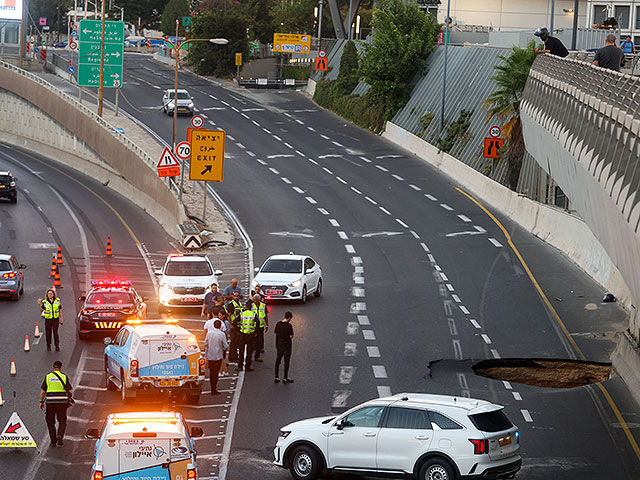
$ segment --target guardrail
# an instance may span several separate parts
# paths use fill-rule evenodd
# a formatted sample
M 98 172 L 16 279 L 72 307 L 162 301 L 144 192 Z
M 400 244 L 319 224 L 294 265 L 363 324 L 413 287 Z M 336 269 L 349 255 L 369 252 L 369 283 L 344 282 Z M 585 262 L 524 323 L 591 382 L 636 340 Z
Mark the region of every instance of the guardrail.
M 243 86 L 249 88 L 262 88 L 266 89 L 270 88 L 274 89 L 302 87 L 306 86 L 308 82 L 307 80 L 302 80 L 288 79 L 276 80 L 264 78 L 258 78 L 254 79 L 242 79 L 238 82 L 240 86 Z

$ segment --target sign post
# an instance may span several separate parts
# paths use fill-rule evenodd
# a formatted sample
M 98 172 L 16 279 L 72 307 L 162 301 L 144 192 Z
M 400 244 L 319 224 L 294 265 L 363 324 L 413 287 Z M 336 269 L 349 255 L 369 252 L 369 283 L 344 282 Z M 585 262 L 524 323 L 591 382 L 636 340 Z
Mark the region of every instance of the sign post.
M 239 81 L 239 75 L 240 67 L 242 64 L 242 53 L 240 52 L 236 53 L 235 54 L 235 64 L 237 68 L 237 78 Z
M 180 175 L 180 165 L 175 157 L 168 147 L 165 147 L 160 159 L 159 163 L 157 165 L 157 169 L 159 177 L 176 176 Z
M 301 34 L 274 33 L 273 50 L 276 53 L 295 53 L 310 54 L 310 46 L 311 38 L 309 35 Z
M 204 180 L 203 219 L 206 223 L 206 212 L 207 182 L 212 181 L 223 182 L 224 160 L 225 131 L 219 130 L 208 130 L 196 129 L 191 131 L 190 176 L 191 180 Z
M 81 20 L 79 31 L 78 86 L 98 87 L 100 82 L 101 33 L 101 20 Z M 124 36 L 124 21 L 105 21 L 104 58 L 104 71 L 103 86 L 109 88 L 120 88 L 123 80 Z
M 328 63 L 326 58 L 321 56 L 317 57 L 315 60 L 314 66 L 316 71 L 327 71 L 328 66 L 327 63 Z
M 484 142 L 484 158 L 488 158 L 492 159 L 492 161 L 499 158 L 499 149 L 503 146 L 505 142 L 505 138 L 500 138 L 502 131 L 500 127 L 495 125 L 489 128 L 489 137 L 485 137 Z M 492 169 L 493 171 L 493 164 Z

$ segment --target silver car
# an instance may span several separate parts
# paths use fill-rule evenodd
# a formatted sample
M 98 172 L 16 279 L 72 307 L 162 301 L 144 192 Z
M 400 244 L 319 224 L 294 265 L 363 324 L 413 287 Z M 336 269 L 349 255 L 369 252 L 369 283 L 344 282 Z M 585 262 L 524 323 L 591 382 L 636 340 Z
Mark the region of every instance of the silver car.
M 177 105 L 178 107 L 177 114 L 186 114 L 193 115 L 194 111 L 193 112 L 194 105 L 193 100 L 188 91 L 183 89 L 177 89 Z M 165 114 L 169 115 L 173 115 L 174 111 L 174 101 L 175 89 L 168 89 L 164 91 L 163 100 L 163 109 Z
M 17 301 L 24 292 L 24 276 L 22 270 L 26 268 L 26 265 L 19 263 L 15 257 L 15 256 L 7 254 L 0 254 L 0 295 L 10 295 L 12 300 Z

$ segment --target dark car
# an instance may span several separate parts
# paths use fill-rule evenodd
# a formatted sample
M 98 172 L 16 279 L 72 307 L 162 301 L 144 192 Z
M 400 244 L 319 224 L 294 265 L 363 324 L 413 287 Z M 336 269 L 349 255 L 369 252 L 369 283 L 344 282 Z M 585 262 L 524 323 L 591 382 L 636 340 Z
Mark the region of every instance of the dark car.
M 16 203 L 17 201 L 16 178 L 12 176 L 11 172 L 5 171 L 0 171 L 0 199 L 8 199 L 12 203 Z
M 130 281 L 110 280 L 93 280 L 91 289 L 87 295 L 80 296 L 78 300 L 84 303 L 77 317 L 77 329 L 79 338 L 85 340 L 92 334 L 98 334 L 102 336 L 112 336 L 125 324 L 137 324 L 146 318 L 147 307 L 145 302 L 146 298 L 139 295 L 132 285 Z
M 68 43 L 69 42 L 63 41 L 62 42 L 58 42 L 53 44 L 53 47 L 58 48 L 66 48 Z
M 24 292 L 24 278 L 22 269 L 26 268 L 26 266 L 18 262 L 15 256 L 7 254 L 0 254 L 0 295 L 9 295 L 13 301 L 17 301 Z

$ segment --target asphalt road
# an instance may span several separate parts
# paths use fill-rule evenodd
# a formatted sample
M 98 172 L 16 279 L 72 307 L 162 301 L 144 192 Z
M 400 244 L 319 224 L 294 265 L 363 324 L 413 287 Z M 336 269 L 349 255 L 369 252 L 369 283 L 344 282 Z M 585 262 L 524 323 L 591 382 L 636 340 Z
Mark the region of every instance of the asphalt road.
M 272 383 L 273 337 L 267 334 L 265 361 L 245 377 L 238 408 L 227 476 L 231 480 L 251 478 L 286 479 L 289 473 L 271 466 L 271 452 L 280 427 L 294 420 L 341 411 L 380 394 L 410 391 L 474 396 L 502 403 L 512 421 L 520 427 L 524 465 L 518 479 L 638 478 L 640 463 L 602 391 L 596 387 L 554 391 L 474 377 L 463 359 L 522 357 L 577 358 L 576 346 L 591 360 L 606 361 L 612 347 L 611 332 L 624 329 L 624 314 L 614 305 L 600 303 L 603 291 L 558 252 L 497 214 L 534 276 L 571 334 L 566 338 L 498 226 L 446 178 L 405 151 L 328 113 L 297 92 L 249 91 L 222 86 L 181 73 L 179 87 L 189 89 L 208 126 L 227 130 L 225 181 L 214 188 L 237 214 L 253 240 L 256 265 L 270 254 L 289 251 L 309 253 L 321 263 L 324 280 L 324 295 L 303 305 L 272 305 L 272 325 L 289 308 L 294 314 L 295 333 L 292 372 L 295 384 L 285 385 Z M 141 56 L 127 55 L 125 82 L 120 105 L 170 143 L 173 120 L 159 111 L 163 89 L 173 87 L 172 71 Z M 604 383 L 638 443 L 638 409 L 618 377 Z M 159 238 L 151 225 L 142 225 L 136 230 L 151 238 Z M 184 139 L 189 117 L 179 118 L 179 140 Z M 168 248 L 164 244 L 148 249 L 153 252 Z

